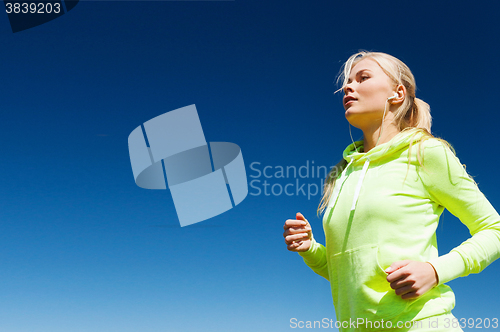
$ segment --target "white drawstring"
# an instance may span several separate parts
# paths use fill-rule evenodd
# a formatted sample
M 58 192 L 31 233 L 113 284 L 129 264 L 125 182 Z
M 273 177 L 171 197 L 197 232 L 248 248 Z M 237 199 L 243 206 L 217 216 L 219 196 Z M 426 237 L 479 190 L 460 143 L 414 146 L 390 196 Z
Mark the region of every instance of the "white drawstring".
M 359 178 L 357 186 L 355 192 L 351 209 L 352 212 L 355 209 L 357 202 L 364 178 L 365 175 L 367 171 L 368 167 L 370 163 L 370 159 L 368 158 L 367 158 L 363 166 L 363 168 Z
M 331 196 L 328 206 L 328 208 L 332 208 L 335 204 L 339 194 L 340 190 L 347 178 L 346 172 L 350 166 L 354 161 L 352 158 L 346 167 L 337 181 Z M 355 191 L 351 208 L 351 211 L 355 209 L 359 196 L 362 185 L 370 163 L 370 159 L 367 158 L 363 166 L 357 185 Z

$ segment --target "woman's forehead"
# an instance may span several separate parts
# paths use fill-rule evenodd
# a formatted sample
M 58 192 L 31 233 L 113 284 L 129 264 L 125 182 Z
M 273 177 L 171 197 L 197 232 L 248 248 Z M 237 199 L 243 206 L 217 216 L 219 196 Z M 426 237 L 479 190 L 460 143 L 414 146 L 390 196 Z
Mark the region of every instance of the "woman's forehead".
M 382 70 L 376 61 L 371 59 L 372 58 L 366 58 L 361 60 L 351 68 L 350 75 L 351 76 L 355 75 L 359 72 L 364 70 L 368 70 L 373 72 L 377 72 L 382 71 Z

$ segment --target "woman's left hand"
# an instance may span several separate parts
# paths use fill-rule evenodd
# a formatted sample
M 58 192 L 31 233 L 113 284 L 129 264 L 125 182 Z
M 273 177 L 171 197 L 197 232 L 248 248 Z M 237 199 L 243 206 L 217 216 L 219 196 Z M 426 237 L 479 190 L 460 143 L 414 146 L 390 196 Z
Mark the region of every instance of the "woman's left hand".
M 402 299 L 410 299 L 419 297 L 438 284 L 438 277 L 434 267 L 429 263 L 407 260 L 395 262 L 388 268 L 384 271 L 388 273 L 387 280 L 390 284 L 391 288 L 395 290 L 396 295 L 401 296 Z

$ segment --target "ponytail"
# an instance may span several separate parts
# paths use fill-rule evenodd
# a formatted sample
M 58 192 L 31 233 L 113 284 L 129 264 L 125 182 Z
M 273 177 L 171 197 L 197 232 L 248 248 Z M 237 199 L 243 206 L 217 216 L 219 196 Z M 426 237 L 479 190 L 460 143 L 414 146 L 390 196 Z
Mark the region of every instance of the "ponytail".
M 415 124 L 409 126 L 413 127 L 426 129 L 430 134 L 431 132 L 432 118 L 430 112 L 430 107 L 427 103 L 422 100 L 418 98 L 414 98 L 414 105 L 413 107 L 416 111 L 416 115 L 417 113 Z
M 397 111 L 396 109 L 394 120 L 398 126 L 401 131 L 407 128 L 418 128 L 425 129 L 429 133 L 431 133 L 431 122 L 430 107 L 427 103 L 420 99 L 409 95 L 404 101 Z

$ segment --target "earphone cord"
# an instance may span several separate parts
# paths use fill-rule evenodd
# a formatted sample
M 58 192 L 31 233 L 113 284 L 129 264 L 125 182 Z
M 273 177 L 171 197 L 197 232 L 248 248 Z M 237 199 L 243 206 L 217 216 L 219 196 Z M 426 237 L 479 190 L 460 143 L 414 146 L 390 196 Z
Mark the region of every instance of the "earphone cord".
M 356 152 L 359 152 L 353 139 L 351 130 L 351 126 L 349 122 L 348 123 L 349 127 L 349 131 L 351 139 L 355 148 Z
M 378 146 L 381 136 L 383 132 L 383 126 L 385 118 L 386 111 L 387 109 L 387 105 L 389 102 L 389 100 L 387 100 L 385 105 L 384 110 L 379 136 L 377 142 L 375 146 Z M 349 133 L 354 146 L 356 151 L 356 152 L 360 153 L 359 152 L 353 139 L 351 130 L 351 126 L 349 122 L 348 121 L 349 127 Z
M 379 132 L 379 137 L 375 146 L 378 146 L 378 144 L 380 140 L 383 130 L 383 126 L 386 112 L 387 108 L 387 104 L 389 103 L 389 100 L 387 100 L 385 105 L 384 110 L 381 126 L 380 133 Z

